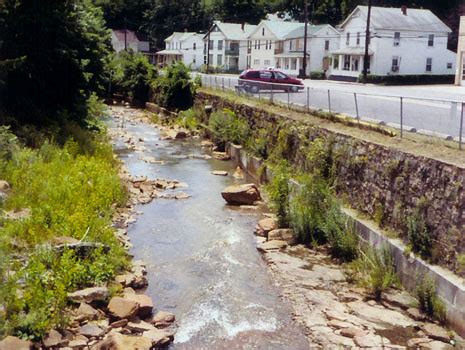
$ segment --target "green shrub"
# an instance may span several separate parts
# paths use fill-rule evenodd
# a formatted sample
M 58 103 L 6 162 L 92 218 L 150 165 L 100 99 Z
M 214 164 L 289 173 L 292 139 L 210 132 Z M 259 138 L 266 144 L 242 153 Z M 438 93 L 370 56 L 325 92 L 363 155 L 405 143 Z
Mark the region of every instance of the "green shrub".
M 285 160 L 276 165 L 271 167 L 273 175 L 272 179 L 269 184 L 266 185 L 266 191 L 270 198 L 271 206 L 275 211 L 278 219 L 278 223 L 279 227 L 284 228 L 289 227 L 289 183 L 291 171 L 289 165 Z
M 341 212 L 339 204 L 334 201 L 333 202 L 326 214 L 325 221 L 322 229 L 328 241 L 330 248 L 330 252 L 332 256 L 345 262 L 349 262 L 352 261 L 358 257 L 359 247 L 359 237 L 356 231 L 355 223 L 347 217 Z
M 226 109 L 214 112 L 210 117 L 208 126 L 209 130 L 212 134 L 213 139 L 220 149 L 224 149 L 227 142 L 243 145 L 245 144 L 249 134 L 249 127 L 247 121 L 241 118 L 237 117 L 233 111 Z
M 314 72 L 310 72 L 310 79 L 315 80 L 322 80 L 326 79 L 326 77 L 325 72 L 321 71 L 312 71 Z
M 3 160 L 9 160 L 18 147 L 18 142 L 17 138 L 10 130 L 8 126 L 0 126 L 0 163 Z
M 373 75 L 368 75 L 366 80 L 361 76 L 358 78 L 359 82 L 363 82 L 367 83 L 389 85 L 412 85 L 435 84 L 454 84 L 455 75 L 434 75 L 424 74 L 422 75 L 389 75 L 385 76 Z
M 420 310 L 430 317 L 442 323 L 446 323 L 446 308 L 444 304 L 437 295 L 436 290 L 435 281 L 431 278 L 427 276 L 423 276 L 420 281 L 416 289 L 416 295 L 419 302 L 419 306 Z
M 197 131 L 199 128 L 201 122 L 201 118 L 200 116 L 202 112 L 201 110 L 194 108 L 190 108 L 190 109 L 183 111 L 181 111 L 175 121 L 176 124 L 191 131 Z
M 266 129 L 259 129 L 254 136 L 249 137 L 246 143 L 246 147 L 248 151 L 249 151 L 256 156 L 265 160 L 269 157 L 268 150 L 268 146 L 270 141 L 268 133 Z
M 367 288 L 376 300 L 380 300 L 383 292 L 388 289 L 398 284 L 398 279 L 396 273 L 391 250 L 385 246 L 380 250 L 369 247 L 365 250 L 361 249 L 360 252 L 359 259 L 355 260 L 351 265 L 352 269 L 354 269 L 358 282 L 365 288 Z
M 161 75 L 154 81 L 152 95 L 152 100 L 160 106 L 173 110 L 185 110 L 193 106 L 194 99 L 195 95 L 196 85 L 192 82 L 189 69 L 181 62 L 176 62 L 166 68 L 162 75 Z
M 425 217 L 420 208 L 416 208 L 412 215 L 407 218 L 407 228 L 408 240 L 410 245 L 413 252 L 419 254 L 423 259 L 427 260 L 431 258 L 432 252 L 432 240 L 431 236 L 430 231 L 425 221 Z
M 140 103 L 144 103 L 148 101 L 152 82 L 156 77 L 157 73 L 153 65 L 150 64 L 146 56 L 140 53 L 136 53 L 130 50 L 128 51 L 122 51 L 115 54 L 110 64 L 108 69 L 111 73 L 113 87 L 113 91 L 130 97 Z

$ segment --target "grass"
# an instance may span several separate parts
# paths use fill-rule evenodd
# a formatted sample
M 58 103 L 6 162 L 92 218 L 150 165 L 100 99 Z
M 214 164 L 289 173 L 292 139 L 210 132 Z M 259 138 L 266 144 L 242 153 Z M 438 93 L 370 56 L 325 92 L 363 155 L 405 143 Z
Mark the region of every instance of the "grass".
M 0 305 L 4 306 L 0 314 L 0 335 L 13 334 L 24 338 L 41 339 L 49 328 L 62 327 L 67 323 L 65 307 L 67 292 L 88 286 L 105 284 L 127 265 L 126 253 L 117 241 L 110 225 L 115 207 L 125 203 L 126 195 L 118 175 L 119 164 L 114 158 L 111 146 L 104 135 L 80 130 L 78 139 L 86 134 L 85 143 L 79 143 L 70 138 L 62 147 L 48 140 L 37 150 L 18 145 L 9 157 L 0 158 L 0 178 L 10 182 L 11 190 L 5 202 L 0 204 L 0 210 L 15 211 L 28 208 L 31 216 L 22 220 L 0 219 Z M 102 244 L 107 249 L 95 249 L 85 256 L 81 256 L 69 249 L 60 254 L 51 249 L 53 238 L 66 236 Z

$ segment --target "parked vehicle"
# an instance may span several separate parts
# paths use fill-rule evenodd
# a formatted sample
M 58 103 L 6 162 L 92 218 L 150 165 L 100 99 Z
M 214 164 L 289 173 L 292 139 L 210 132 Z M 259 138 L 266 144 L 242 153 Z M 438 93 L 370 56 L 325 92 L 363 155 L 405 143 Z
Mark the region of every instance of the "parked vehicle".
M 291 77 L 277 70 L 246 70 L 239 77 L 239 88 L 242 88 L 248 92 L 255 93 L 259 92 L 261 90 L 280 90 L 294 92 L 304 89 L 304 86 L 301 80 Z

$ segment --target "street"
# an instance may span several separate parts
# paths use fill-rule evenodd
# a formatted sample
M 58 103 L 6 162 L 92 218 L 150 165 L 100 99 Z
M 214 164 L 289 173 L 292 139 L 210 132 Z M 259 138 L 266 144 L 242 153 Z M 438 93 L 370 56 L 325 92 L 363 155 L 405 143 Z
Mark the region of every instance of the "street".
M 329 110 L 339 113 L 369 121 L 383 122 L 390 126 L 400 128 L 402 114 L 402 124 L 404 130 L 436 135 L 440 137 L 451 137 L 458 139 L 460 132 L 462 107 L 461 103 L 465 100 L 465 88 L 451 85 L 392 86 L 362 85 L 364 84 L 316 80 L 304 80 L 305 89 L 296 93 L 278 92 L 269 90 L 257 92 L 256 97 L 268 99 L 272 98 L 276 101 L 302 106 L 309 104 L 311 109 Z M 227 89 L 234 89 L 238 82 L 238 76 L 230 75 L 208 75 L 202 74 L 202 80 L 205 86 L 209 86 Z

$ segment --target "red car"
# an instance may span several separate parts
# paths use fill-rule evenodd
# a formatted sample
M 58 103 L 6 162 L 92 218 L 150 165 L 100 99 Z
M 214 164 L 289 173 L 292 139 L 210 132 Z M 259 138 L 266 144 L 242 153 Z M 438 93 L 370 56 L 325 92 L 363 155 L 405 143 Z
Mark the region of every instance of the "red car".
M 239 87 L 251 93 L 256 93 L 260 90 L 280 90 L 296 92 L 305 88 L 301 80 L 291 77 L 277 70 L 246 70 L 239 77 Z

